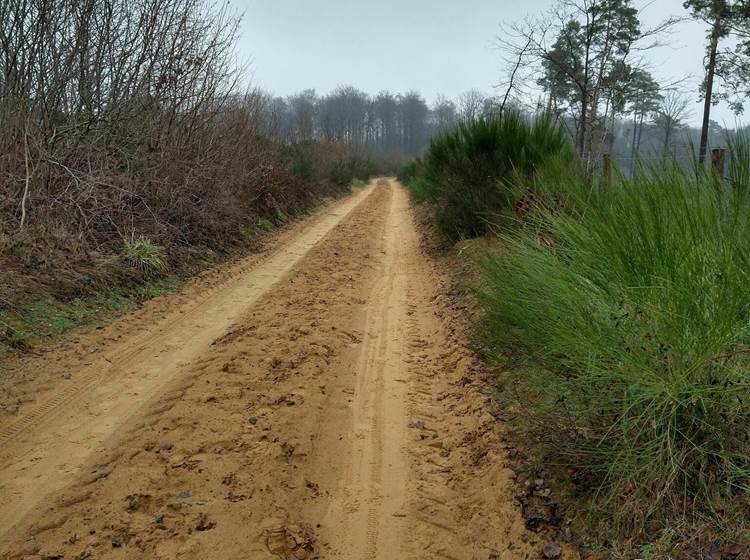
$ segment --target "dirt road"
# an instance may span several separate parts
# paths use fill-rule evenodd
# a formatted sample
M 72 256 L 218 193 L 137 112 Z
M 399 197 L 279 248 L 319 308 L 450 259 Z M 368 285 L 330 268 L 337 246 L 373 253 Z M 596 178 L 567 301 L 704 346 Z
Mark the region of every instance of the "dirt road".
M 424 558 L 485 559 L 538 558 L 542 542 L 527 530 L 513 502 L 513 485 L 485 397 L 480 393 L 479 366 L 467 348 L 461 320 L 446 292 L 450 283 L 420 249 L 419 237 L 405 191 L 393 181 L 381 180 L 334 204 L 282 235 L 264 256 L 236 264 L 208 282 L 196 284 L 100 331 L 83 335 L 74 348 L 26 364 L 28 382 L 17 384 L 26 401 L 16 414 L 0 417 L 0 554 L 2 558 L 379 559 Z

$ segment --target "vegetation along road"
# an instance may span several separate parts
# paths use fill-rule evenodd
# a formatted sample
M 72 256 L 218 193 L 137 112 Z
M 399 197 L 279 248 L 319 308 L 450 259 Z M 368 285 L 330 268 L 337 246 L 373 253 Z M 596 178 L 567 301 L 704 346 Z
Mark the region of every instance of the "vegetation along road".
M 0 432 L 0 540 L 5 558 L 524 558 L 544 547 L 538 535 L 528 532 L 513 499 L 510 470 L 505 467 L 485 398 L 479 391 L 481 369 L 464 343 L 459 313 L 451 306 L 449 283 L 423 250 L 406 191 L 394 180 L 378 179 L 283 232 L 266 252 L 193 282 L 180 294 L 161 298 L 108 326 L 80 336 L 75 347 L 54 356 L 34 358 L 24 366 L 34 373 L 36 388 L 16 415 L 3 417 Z

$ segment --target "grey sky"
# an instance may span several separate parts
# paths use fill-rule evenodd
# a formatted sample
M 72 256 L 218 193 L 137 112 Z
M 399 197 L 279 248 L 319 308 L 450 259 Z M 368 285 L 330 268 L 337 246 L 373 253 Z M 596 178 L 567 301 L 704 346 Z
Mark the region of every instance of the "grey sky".
M 385 89 L 397 92 L 418 89 L 431 103 L 439 92 L 452 98 L 473 87 L 490 94 L 502 78 L 500 53 L 492 46 L 501 29 L 500 24 L 543 12 L 552 5 L 552 0 L 323 0 L 231 0 L 232 4 L 245 13 L 241 31 L 240 56 L 251 61 L 252 83 L 283 96 L 311 87 L 324 94 L 339 85 L 352 85 L 370 93 Z M 701 111 L 696 92 L 701 76 L 706 31 L 700 23 L 686 22 L 676 27 L 669 38 L 670 45 L 649 54 L 649 63 L 654 73 L 661 82 L 679 81 L 682 89 L 696 100 L 691 121 L 698 123 Z M 635 4 L 643 9 L 641 18 L 647 28 L 669 15 L 684 15 L 682 0 L 636 0 Z M 731 126 L 735 120 L 728 108 L 715 108 L 714 119 Z

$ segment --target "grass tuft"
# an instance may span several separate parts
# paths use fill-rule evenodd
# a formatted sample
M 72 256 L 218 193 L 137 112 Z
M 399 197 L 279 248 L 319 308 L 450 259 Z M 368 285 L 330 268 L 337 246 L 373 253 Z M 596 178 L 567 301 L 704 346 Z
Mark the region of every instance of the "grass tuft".
M 146 273 L 162 273 L 166 272 L 168 268 L 164 248 L 155 244 L 145 237 L 138 237 L 125 242 L 122 252 L 122 258 L 130 265 Z

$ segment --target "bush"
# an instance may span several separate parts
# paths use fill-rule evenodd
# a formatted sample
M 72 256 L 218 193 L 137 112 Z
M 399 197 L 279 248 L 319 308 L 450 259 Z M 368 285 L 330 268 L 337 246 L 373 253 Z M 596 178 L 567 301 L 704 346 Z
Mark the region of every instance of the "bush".
M 544 115 L 530 119 L 516 111 L 509 110 L 501 114 L 459 124 L 455 130 L 431 140 L 423 164 L 414 169 L 406 169 L 409 187 L 416 199 L 433 204 L 436 224 L 444 236 L 450 240 L 481 235 L 487 232 L 491 224 L 514 203 L 509 181 L 516 172 L 531 175 L 547 158 L 564 153 L 573 156 L 569 135 L 554 118 Z
M 573 469 L 578 483 L 597 490 L 590 495 L 598 507 L 612 503 L 615 515 L 602 520 L 608 527 L 618 520 L 627 531 L 642 529 L 647 522 L 682 512 L 718 512 L 733 504 L 746 508 L 750 474 L 750 289 L 750 198 L 742 191 L 730 192 L 713 179 L 669 171 L 616 187 L 590 186 L 576 176 L 567 176 L 565 210 L 556 214 L 541 208 L 527 228 L 503 235 L 503 247 L 484 256 L 482 264 L 486 284 L 479 295 L 487 316 L 486 331 L 488 347 L 510 367 L 527 419 L 531 419 L 533 439 L 541 444 L 547 460 Z
M 330 178 L 333 183 L 340 186 L 348 186 L 355 180 L 355 173 L 354 166 L 346 162 L 340 162 L 331 169 Z
M 357 145 L 340 145 L 315 141 L 305 141 L 293 144 L 285 148 L 284 154 L 291 172 L 298 181 L 305 185 L 317 183 L 327 183 L 340 190 L 350 186 L 355 179 L 367 180 L 377 172 L 374 155 L 367 149 Z
M 122 258 L 130 265 L 146 273 L 162 273 L 167 271 L 167 264 L 165 254 L 163 247 L 155 244 L 148 239 L 143 237 L 139 237 L 125 242 L 122 252 Z
M 397 175 L 397 179 L 402 183 L 406 185 L 413 181 L 416 177 L 419 171 L 421 164 L 421 160 L 418 159 L 414 160 L 410 160 L 401 165 Z
M 349 187 L 356 181 L 365 181 L 377 173 L 374 162 L 370 158 L 359 159 L 353 157 L 346 160 L 340 161 L 335 164 L 331 170 L 330 179 L 332 183 L 341 187 Z

